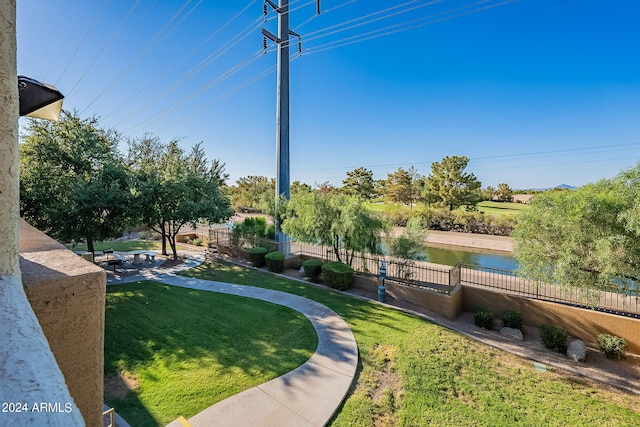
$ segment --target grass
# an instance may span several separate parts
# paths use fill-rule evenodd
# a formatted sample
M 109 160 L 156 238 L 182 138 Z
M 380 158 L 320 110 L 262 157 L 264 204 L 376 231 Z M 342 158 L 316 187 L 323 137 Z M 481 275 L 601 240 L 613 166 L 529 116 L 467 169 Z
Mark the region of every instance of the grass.
M 484 201 L 477 204 L 478 210 L 486 214 L 500 217 L 509 215 L 510 216 L 515 216 L 519 215 L 522 211 L 528 209 L 529 205 L 520 203 L 504 202 Z
M 133 426 L 164 426 L 181 415 L 189 418 L 214 403 L 239 392 L 277 377 L 304 363 L 317 348 L 317 336 L 310 322 L 301 314 L 288 308 L 248 298 L 180 288 L 153 282 L 138 282 L 107 287 L 105 334 L 105 400 Z
M 145 240 L 113 240 L 115 241 L 94 242 L 94 249 L 97 251 L 101 251 L 105 249 L 112 249 L 119 252 L 126 252 L 134 250 L 161 250 L 161 241 Z M 75 246 L 70 248 L 71 250 L 78 251 L 86 251 L 87 247 L 86 243 L 75 244 Z M 185 250 L 185 247 L 177 244 L 177 250 Z M 170 251 L 170 247 L 167 243 L 167 250 Z
M 304 296 L 327 305 L 343 317 L 352 329 L 359 347 L 361 364 L 355 386 L 332 423 L 336 426 L 421 425 L 484 425 L 489 426 L 510 425 L 640 425 L 640 403 L 635 396 L 607 388 L 599 384 L 571 374 L 548 371 L 544 373 L 535 370 L 531 362 L 492 348 L 419 318 L 386 308 L 372 302 L 354 298 L 323 288 L 266 274 L 266 273 L 215 261 L 184 273 L 189 276 L 276 289 Z

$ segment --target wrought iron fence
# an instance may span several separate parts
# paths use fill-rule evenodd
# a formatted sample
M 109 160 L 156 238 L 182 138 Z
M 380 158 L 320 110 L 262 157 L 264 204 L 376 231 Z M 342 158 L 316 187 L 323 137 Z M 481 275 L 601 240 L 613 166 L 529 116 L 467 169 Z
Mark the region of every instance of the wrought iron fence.
M 357 273 L 374 277 L 378 275 L 381 261 L 386 261 L 386 281 L 424 288 L 434 292 L 450 295 L 454 288 L 459 284 L 490 289 L 503 293 L 541 300 L 589 308 L 610 313 L 640 318 L 640 288 L 624 284 L 603 288 L 599 290 L 582 290 L 563 287 L 557 285 L 533 281 L 519 277 L 511 270 L 490 267 L 459 264 L 451 268 L 430 263 L 365 253 L 354 253 L 352 263 L 352 267 Z M 293 254 L 321 259 L 326 262 L 338 260 L 338 254 L 343 262 L 347 259 L 347 252 L 341 248 L 336 255 L 334 248 L 298 242 L 286 242 L 289 246 L 289 252 Z M 278 244 L 270 240 L 262 239 L 254 241 L 249 239 L 239 239 L 233 236 L 233 232 L 226 229 L 211 230 L 210 241 L 216 244 L 247 249 L 259 245 L 278 251 Z
M 514 271 L 483 266 L 463 265 L 461 281 L 463 285 L 466 285 L 496 290 L 500 292 L 535 299 L 594 309 L 600 311 L 632 317 L 640 318 L 640 293 L 637 287 L 626 284 L 612 285 L 598 289 L 588 289 L 570 288 L 552 284 L 529 280 L 517 276 Z

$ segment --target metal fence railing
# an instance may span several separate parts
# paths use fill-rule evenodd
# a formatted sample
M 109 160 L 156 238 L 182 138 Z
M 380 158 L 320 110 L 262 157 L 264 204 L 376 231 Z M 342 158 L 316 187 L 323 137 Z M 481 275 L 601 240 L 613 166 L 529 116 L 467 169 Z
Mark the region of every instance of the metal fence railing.
M 612 285 L 598 289 L 584 289 L 563 287 L 558 285 L 529 280 L 517 276 L 514 271 L 483 266 L 463 265 L 461 283 L 465 285 L 495 290 L 500 292 L 534 299 L 590 308 L 601 311 L 633 317 L 640 318 L 640 293 L 638 288 L 623 284 L 619 285 Z
M 610 313 L 640 318 L 640 287 L 621 284 L 595 290 L 584 290 L 562 287 L 557 285 L 533 281 L 519 277 L 511 270 L 490 267 L 459 264 L 451 267 L 424 262 L 364 253 L 355 253 L 350 266 L 361 275 L 378 276 L 381 261 L 386 261 L 386 280 L 393 282 L 427 289 L 434 292 L 450 295 L 458 284 L 494 290 L 498 292 L 534 299 L 585 307 Z M 246 249 L 259 245 L 275 250 L 279 249 L 278 244 L 266 239 L 253 240 L 234 236 L 232 231 L 225 229 L 216 229 L 210 231 L 210 243 Z M 333 248 L 324 246 L 298 242 L 286 242 L 290 253 L 303 256 L 321 259 L 326 262 L 335 261 L 339 258 Z M 342 261 L 346 260 L 348 254 L 341 248 L 338 253 Z

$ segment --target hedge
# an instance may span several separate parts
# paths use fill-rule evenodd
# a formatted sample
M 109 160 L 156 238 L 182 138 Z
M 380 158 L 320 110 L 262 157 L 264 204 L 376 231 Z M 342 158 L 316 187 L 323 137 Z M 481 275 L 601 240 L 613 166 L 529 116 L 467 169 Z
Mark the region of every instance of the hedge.
M 354 277 L 354 270 L 349 266 L 343 263 L 337 262 L 332 262 L 321 265 L 325 284 L 333 288 L 340 290 L 346 290 L 350 288 Z
M 277 251 L 268 253 L 264 257 L 269 271 L 277 273 L 284 273 L 284 263 L 285 257 L 284 253 Z
M 322 266 L 323 262 L 319 259 L 310 259 L 303 262 L 302 266 L 304 270 L 305 276 L 313 280 L 318 279 L 322 271 Z
M 267 248 L 261 247 L 255 247 L 249 250 L 249 255 L 250 261 L 252 265 L 258 268 L 266 265 L 265 256 L 268 252 Z

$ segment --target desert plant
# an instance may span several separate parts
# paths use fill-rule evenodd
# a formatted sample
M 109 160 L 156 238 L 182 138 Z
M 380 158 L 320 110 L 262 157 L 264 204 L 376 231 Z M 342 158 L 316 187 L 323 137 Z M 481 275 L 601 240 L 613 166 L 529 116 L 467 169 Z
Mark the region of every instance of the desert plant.
M 619 360 L 623 358 L 627 347 L 627 343 L 623 338 L 608 334 L 599 334 L 597 337 L 597 345 L 600 350 L 607 358 L 612 359 Z
M 505 310 L 502 317 L 503 321 L 503 326 L 516 329 L 522 329 L 523 318 L 520 312 L 513 310 Z
M 284 263 L 285 257 L 284 253 L 278 251 L 267 253 L 264 257 L 269 271 L 277 273 L 284 273 Z
M 304 270 L 305 276 L 312 280 L 316 280 L 320 275 L 322 271 L 322 261 L 319 259 L 308 259 L 301 264 Z
M 476 325 L 485 329 L 492 329 L 494 325 L 494 315 L 493 311 L 489 308 L 480 306 L 474 312 L 474 321 Z
M 563 329 L 555 325 L 551 324 L 544 324 L 539 327 L 541 340 L 546 347 L 554 351 L 564 353 L 567 349 L 567 332 Z
M 261 247 L 255 247 L 249 250 L 249 255 L 250 261 L 254 267 L 263 267 L 266 263 L 265 256 L 268 252 L 267 248 Z
M 203 243 L 202 239 L 198 238 L 195 238 L 193 241 L 193 245 L 198 246 L 202 246 Z
M 341 290 L 349 289 L 352 283 L 354 275 L 354 270 L 346 264 L 339 262 L 332 262 L 321 265 L 325 283 L 329 286 L 336 289 Z

